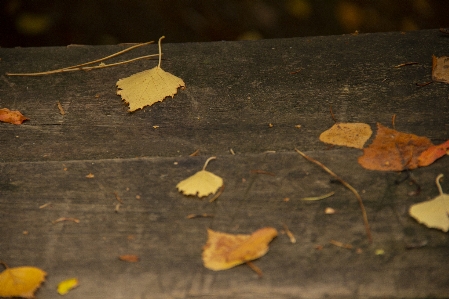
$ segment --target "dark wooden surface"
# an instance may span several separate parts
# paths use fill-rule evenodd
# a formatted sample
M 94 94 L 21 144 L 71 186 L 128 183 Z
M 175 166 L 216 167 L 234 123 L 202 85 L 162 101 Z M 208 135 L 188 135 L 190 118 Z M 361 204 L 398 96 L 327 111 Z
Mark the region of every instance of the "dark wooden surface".
M 48 271 L 47 280 L 37 293 L 37 298 L 57 298 L 56 284 L 65 278 L 78 277 L 81 285 L 65 298 L 449 298 L 449 234 L 422 226 L 408 216 L 409 205 L 437 196 L 435 177 L 443 172 L 443 190 L 449 192 L 449 157 L 444 157 L 429 167 L 412 170 L 412 176 L 422 189 L 418 196 L 408 195 L 417 188 L 405 180 L 406 173 L 367 171 L 357 164 L 359 150 L 328 146 L 318 140 L 319 134 L 333 124 L 329 111 L 330 104 L 339 121 L 369 123 L 374 131 L 376 122 L 391 126 L 392 115 L 396 114 L 396 130 L 429 137 L 436 144 L 449 139 L 449 85 L 436 82 L 420 89 L 414 83 L 431 81 L 431 55 L 448 55 L 449 38 L 434 30 L 424 31 L 236 42 L 164 44 L 162 68 L 182 78 L 187 85 L 176 96 L 131 114 L 116 93 L 115 83 L 119 79 L 155 66 L 158 61 L 148 60 L 107 69 L 36 77 L 7 77 L 4 72 L 32 72 L 59 68 L 99 58 L 123 49 L 125 45 L 0 49 L 0 108 L 18 109 L 31 119 L 20 126 L 0 123 L 0 259 L 10 266 L 33 265 Z M 274 240 L 267 255 L 254 262 L 265 273 L 261 280 L 245 265 L 216 273 L 203 267 L 200 253 L 206 240 L 206 228 L 232 233 L 249 233 L 263 226 L 272 226 L 282 231 L 285 223 L 298 239 L 295 245 L 282 233 Z M 207 169 L 224 178 L 226 189 L 215 203 L 182 196 L 175 187 L 178 182 L 197 171 L 211 154 L 218 156 Z M 293 152 L 296 147 L 322 162 L 359 190 L 365 203 L 374 239 L 371 245 L 367 241 L 358 204 L 354 196 L 321 169 Z M 157 52 L 157 45 L 150 45 L 118 57 L 116 61 Z M 337 192 L 333 197 L 317 202 L 300 201 L 300 197 L 321 195 L 332 191 Z M 117 260 L 121 254 L 138 254 L 142 260 L 133 264 Z M 354 245 L 353 251 L 329 244 L 330 239 Z M 215 218 L 185 219 L 191 213 L 211 213 Z M 76 217 L 81 223 L 66 222 L 51 224 L 60 217 Z M 251 173 L 254 168 L 272 172 L 275 176 Z M 117 212 L 115 191 L 124 202 Z M 412 61 L 420 64 L 397 68 L 393 66 Z M 324 215 L 325 207 L 333 207 L 337 214 Z M 66 111 L 65 116 L 58 113 L 58 100 Z M 200 157 L 187 156 L 199 148 Z M 375 255 L 376 249 L 384 249 L 385 255 Z M 52 204 L 42 209 L 38 207 L 46 203 Z M 85 178 L 91 172 L 95 178 Z

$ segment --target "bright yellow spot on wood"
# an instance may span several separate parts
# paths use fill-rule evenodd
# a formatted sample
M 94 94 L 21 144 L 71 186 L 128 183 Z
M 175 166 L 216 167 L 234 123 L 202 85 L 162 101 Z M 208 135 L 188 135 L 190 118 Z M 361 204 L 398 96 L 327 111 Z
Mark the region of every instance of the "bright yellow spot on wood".
M 449 195 L 444 193 L 443 192 L 439 181 L 443 176 L 443 174 L 439 174 L 436 179 L 436 183 L 439 190 L 440 195 L 431 200 L 412 205 L 409 210 L 409 214 L 419 222 L 425 225 L 430 228 L 440 229 L 446 233 L 449 229 Z
M 375 255 L 384 255 L 385 253 L 384 249 L 376 249 L 375 251 Z
M 238 234 L 236 235 L 219 232 L 208 229 L 208 239 L 203 249 L 202 259 L 205 267 L 214 271 L 225 270 L 241 264 L 261 257 L 267 253 L 269 244 L 273 238 L 277 236 L 277 230 L 271 227 L 265 227 L 254 232 L 253 234 L 249 235 Z
M 161 47 L 160 43 L 163 36 L 159 40 L 159 65 L 152 69 L 137 73 L 129 77 L 119 80 L 116 84 L 118 89 L 117 92 L 125 102 L 129 104 L 129 111 L 131 112 L 142 108 L 146 106 L 150 106 L 157 102 L 163 101 L 166 97 L 170 96 L 173 98 L 179 87 L 185 87 L 185 84 L 182 79 L 175 76 L 165 71 L 160 68 L 161 58 Z
M 19 267 L 15 268 L 8 268 L 1 273 L 0 274 L 0 297 L 13 297 L 34 298 L 34 293 L 45 279 L 46 273 L 40 269 L 35 267 Z
M 362 149 L 367 140 L 372 136 L 372 130 L 368 124 L 360 123 L 336 123 L 329 129 L 323 132 L 319 137 L 320 141 L 330 144 L 351 147 Z
M 68 293 L 71 290 L 79 285 L 78 279 L 76 278 L 72 278 L 60 282 L 58 285 L 57 291 L 60 295 L 64 295 Z
M 206 161 L 204 166 L 202 170 L 198 172 L 184 180 L 183 180 L 176 185 L 176 188 L 185 195 L 191 195 L 201 197 L 216 193 L 223 184 L 223 179 L 220 177 L 210 172 L 205 170 L 205 168 L 210 160 L 216 157 L 211 157 Z

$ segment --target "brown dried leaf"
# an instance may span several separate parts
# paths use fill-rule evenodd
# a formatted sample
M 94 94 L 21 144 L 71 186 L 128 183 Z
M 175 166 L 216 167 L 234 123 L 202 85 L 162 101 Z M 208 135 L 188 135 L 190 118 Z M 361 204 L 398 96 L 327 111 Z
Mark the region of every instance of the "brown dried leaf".
M 378 130 L 375 138 L 371 145 L 363 150 L 364 151 L 363 155 L 358 158 L 358 163 L 363 167 L 370 170 L 391 171 L 401 171 L 405 169 L 414 169 L 419 166 L 418 159 L 421 153 L 433 145 L 430 139 L 412 134 L 403 133 L 383 126 L 378 122 Z

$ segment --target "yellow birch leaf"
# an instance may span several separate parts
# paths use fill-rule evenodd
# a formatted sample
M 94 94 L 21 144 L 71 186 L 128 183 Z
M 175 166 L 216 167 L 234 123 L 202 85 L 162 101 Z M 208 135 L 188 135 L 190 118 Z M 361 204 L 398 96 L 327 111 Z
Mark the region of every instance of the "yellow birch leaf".
M 61 281 L 58 285 L 57 291 L 60 295 L 64 295 L 66 294 L 71 290 L 79 285 L 78 279 L 76 278 L 72 278 Z
M 211 159 L 215 159 L 215 157 L 210 157 L 205 163 L 202 170 L 187 178 L 183 180 L 176 185 L 176 188 L 185 195 L 191 195 L 201 197 L 216 193 L 219 188 L 223 185 L 223 179 L 220 177 L 210 172 L 205 170 L 208 163 Z
M 237 235 L 218 232 L 208 229 L 208 239 L 203 249 L 202 259 L 205 267 L 214 271 L 225 270 L 261 257 L 267 253 L 269 244 L 273 238 L 277 236 L 277 230 L 271 227 L 266 227 L 256 231 L 250 235 L 237 234 Z
M 166 97 L 170 96 L 173 98 L 179 87 L 185 88 L 185 84 L 182 79 L 162 70 L 160 67 L 161 61 L 161 40 L 164 36 L 159 39 L 159 65 L 151 69 L 137 73 L 129 77 L 118 80 L 116 84 L 118 89 L 117 92 L 125 102 L 129 104 L 129 111 L 132 112 L 146 106 L 150 106 L 157 102 L 163 101 Z
M 409 210 L 409 214 L 419 222 L 425 225 L 430 228 L 440 229 L 446 233 L 449 229 L 449 195 L 444 193 L 443 192 L 439 181 L 443 176 L 443 174 L 439 174 L 436 179 L 436 183 L 439 190 L 440 195 L 431 200 L 412 205 Z
M 321 133 L 319 138 L 322 142 L 335 145 L 351 147 L 362 149 L 367 140 L 369 139 L 372 134 L 372 131 L 369 125 L 364 123 L 335 123 L 332 127 L 325 131 Z
M 38 268 L 34 267 L 25 267 L 8 268 L 1 273 L 0 274 L 0 297 L 15 297 L 30 298 L 34 298 L 34 294 L 41 284 L 45 280 L 46 272 Z

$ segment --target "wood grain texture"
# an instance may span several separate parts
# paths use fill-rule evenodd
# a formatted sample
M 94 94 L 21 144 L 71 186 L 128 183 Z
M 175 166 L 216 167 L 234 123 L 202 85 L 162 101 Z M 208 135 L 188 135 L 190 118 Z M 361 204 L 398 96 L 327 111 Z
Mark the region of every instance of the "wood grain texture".
M 67 66 L 102 57 L 124 48 L 124 46 L 92 46 L 57 48 L 0 49 L 0 106 L 19 110 L 31 120 L 20 126 L 0 123 L 0 259 L 10 266 L 30 265 L 40 267 L 48 273 L 48 279 L 37 294 L 37 298 L 58 298 L 56 287 L 58 282 L 69 277 L 78 277 L 81 285 L 66 296 L 71 298 L 443 298 L 449 295 L 449 238 L 447 234 L 424 227 L 408 216 L 409 205 L 436 197 L 435 177 L 440 173 L 449 178 L 449 157 L 444 157 L 428 167 L 412 170 L 412 178 L 422 186 L 419 195 L 408 195 L 416 189 L 406 178 L 406 173 L 367 171 L 356 163 L 361 150 L 327 146 L 319 141 L 318 135 L 334 124 L 329 112 L 329 104 L 340 122 L 367 122 L 374 130 L 376 121 L 390 127 L 392 115 L 396 114 L 396 129 L 428 137 L 436 144 L 449 139 L 449 85 L 437 82 L 418 89 L 414 84 L 431 80 L 431 55 L 445 55 L 449 40 L 435 30 L 407 33 L 391 33 L 236 42 L 164 44 L 162 68 L 185 80 L 186 88 L 173 98 L 130 114 L 116 92 L 115 84 L 118 79 L 155 66 L 157 61 L 144 61 L 109 69 L 39 77 L 8 77 L 3 73 L 39 71 Z M 206 241 L 208 228 L 223 232 L 248 234 L 261 227 L 272 226 L 282 232 L 285 223 L 298 241 L 293 245 L 285 234 L 281 234 L 271 243 L 269 253 L 254 263 L 265 273 L 261 280 L 245 265 L 219 272 L 207 270 L 202 266 L 201 251 Z M 174 186 L 200 169 L 209 155 L 218 156 L 206 169 L 224 178 L 225 191 L 214 203 L 180 195 Z M 359 191 L 365 203 L 374 239 L 373 245 L 367 242 L 360 210 L 355 196 L 321 169 L 294 152 L 295 147 L 322 162 Z M 157 52 L 157 46 L 152 45 L 124 55 L 123 59 Z M 336 191 L 334 196 L 317 202 L 301 201 L 301 197 L 318 196 Z M 140 263 L 126 263 L 117 258 L 125 253 L 139 255 Z M 215 214 L 214 218 L 185 219 L 188 214 Z M 330 245 L 331 240 L 352 244 L 352 250 Z M 61 217 L 75 217 L 81 222 L 51 222 Z M 393 66 L 414 60 L 421 64 L 398 68 Z M 326 206 L 336 209 L 334 216 L 323 213 Z M 274 176 L 250 172 L 257 169 L 271 172 Z M 116 213 L 117 200 L 114 191 L 123 202 Z M 442 180 L 443 190 L 449 190 L 448 180 Z M 59 113 L 58 100 L 66 112 L 64 116 Z M 201 149 L 198 157 L 188 157 L 197 149 Z M 385 255 L 375 255 L 376 249 L 384 249 Z

